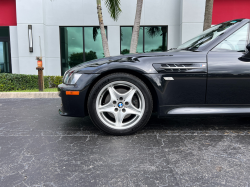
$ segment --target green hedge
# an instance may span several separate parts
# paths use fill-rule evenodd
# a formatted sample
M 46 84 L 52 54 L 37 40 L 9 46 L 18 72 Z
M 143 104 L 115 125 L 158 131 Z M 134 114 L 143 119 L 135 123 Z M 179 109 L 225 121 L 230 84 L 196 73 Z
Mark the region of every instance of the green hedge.
M 0 92 L 6 91 L 23 90 L 38 89 L 38 75 L 32 75 L 18 74 L 0 73 Z M 62 76 L 44 76 L 44 88 L 49 88 L 56 87 L 60 84 L 62 83 Z

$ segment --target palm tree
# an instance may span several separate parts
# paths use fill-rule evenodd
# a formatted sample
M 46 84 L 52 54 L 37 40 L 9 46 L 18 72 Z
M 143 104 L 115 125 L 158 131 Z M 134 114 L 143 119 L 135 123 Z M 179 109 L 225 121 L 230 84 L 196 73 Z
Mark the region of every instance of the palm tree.
M 203 31 L 207 30 L 208 29 L 211 27 L 212 20 L 213 4 L 214 0 L 206 0 L 205 14 L 204 18 L 204 22 Z
M 101 0 L 97 0 L 97 11 L 99 22 L 100 29 L 101 31 L 102 43 L 105 57 L 109 57 L 110 55 L 108 43 L 105 31 L 103 20 L 101 4 Z M 108 11 L 110 14 L 111 18 L 113 18 L 116 22 L 118 18 L 118 17 L 121 12 L 120 5 L 120 0 L 105 0 L 105 4 L 108 9 Z M 95 31 L 93 29 L 93 35 L 94 37 L 94 32 L 97 31 L 95 28 Z M 95 37 L 96 37 L 95 35 L 94 39 L 95 41 Z
M 132 36 L 131 40 L 130 53 L 136 53 L 137 46 L 138 42 L 140 27 L 141 14 L 142 10 L 143 0 L 137 0 L 137 5 L 135 18 L 133 30 Z

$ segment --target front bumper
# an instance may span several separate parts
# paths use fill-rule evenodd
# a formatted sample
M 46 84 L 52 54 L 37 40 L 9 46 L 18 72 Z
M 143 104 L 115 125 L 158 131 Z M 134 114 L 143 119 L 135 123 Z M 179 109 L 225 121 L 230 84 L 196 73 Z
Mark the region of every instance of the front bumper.
M 66 91 L 70 91 L 68 90 L 63 90 L 65 89 L 65 85 L 61 84 L 60 87 L 58 85 L 59 96 L 61 97 L 62 105 L 60 109 L 59 110 L 59 114 L 63 116 L 82 117 L 88 115 L 86 110 L 84 106 L 85 106 L 85 99 L 87 91 L 87 90 L 82 91 L 81 90 L 79 95 L 66 95 Z
M 60 109 L 59 110 L 59 114 L 62 116 L 83 117 L 88 115 L 87 106 L 86 108 L 87 100 L 87 95 L 90 90 L 90 86 L 93 81 L 99 74 L 83 74 L 80 78 L 75 85 L 70 85 L 62 84 L 58 85 L 59 96 L 61 97 L 62 105 Z M 79 95 L 66 95 L 66 91 L 79 91 Z

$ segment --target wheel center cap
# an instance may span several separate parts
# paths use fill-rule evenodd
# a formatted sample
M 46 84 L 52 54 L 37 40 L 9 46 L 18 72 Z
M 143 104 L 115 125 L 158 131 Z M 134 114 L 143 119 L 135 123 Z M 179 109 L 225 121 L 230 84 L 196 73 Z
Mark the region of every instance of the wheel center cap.
M 121 101 L 119 104 L 118 102 L 118 107 L 121 108 L 123 107 L 123 103 Z

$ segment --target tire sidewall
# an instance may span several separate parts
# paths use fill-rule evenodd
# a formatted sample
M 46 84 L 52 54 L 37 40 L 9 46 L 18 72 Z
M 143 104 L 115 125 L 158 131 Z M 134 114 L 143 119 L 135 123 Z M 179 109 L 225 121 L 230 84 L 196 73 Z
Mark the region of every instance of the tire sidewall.
M 104 77 L 95 84 L 90 93 L 88 100 L 88 108 L 89 114 L 91 119 L 98 128 L 110 134 L 118 135 L 122 135 L 131 134 L 139 130 L 145 126 L 151 115 L 152 111 L 153 102 L 152 101 L 152 97 L 146 85 L 138 78 L 130 74 L 120 73 L 115 73 Z M 96 107 L 96 103 L 97 97 L 102 88 L 106 86 L 106 85 L 116 81 L 126 81 L 135 85 L 142 93 L 144 97 L 145 101 L 145 108 L 144 113 L 142 117 L 137 124 L 127 129 L 114 129 L 109 127 L 102 122 L 97 113 Z

